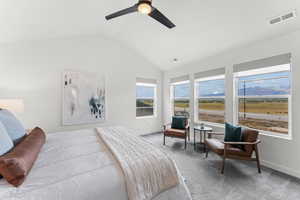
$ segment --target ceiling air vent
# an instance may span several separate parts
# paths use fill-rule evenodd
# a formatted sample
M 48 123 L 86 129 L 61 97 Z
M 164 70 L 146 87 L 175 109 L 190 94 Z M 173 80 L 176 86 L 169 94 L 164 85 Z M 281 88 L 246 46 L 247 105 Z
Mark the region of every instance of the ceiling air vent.
M 289 13 L 285 15 L 284 14 L 281 18 L 283 19 L 281 20 L 285 20 L 295 17 L 295 16 L 294 12 L 290 12 L 292 13 Z
M 281 22 L 281 17 L 276 17 L 278 18 L 275 18 L 271 20 L 270 19 L 270 24 L 275 24 Z
M 272 18 L 269 22 L 271 25 L 283 22 L 286 20 L 288 20 L 292 19 L 296 17 L 296 11 L 293 11 L 286 13 L 282 15 Z

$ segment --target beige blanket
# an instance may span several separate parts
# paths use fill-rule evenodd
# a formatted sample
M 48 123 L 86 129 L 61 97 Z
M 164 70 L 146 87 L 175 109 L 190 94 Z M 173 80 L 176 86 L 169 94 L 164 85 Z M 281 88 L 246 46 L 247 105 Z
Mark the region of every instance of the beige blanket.
M 173 160 L 170 158 L 163 152 L 151 144 L 140 137 L 134 135 L 130 130 L 123 127 L 106 127 L 97 129 L 99 135 L 111 151 L 120 164 L 124 174 L 125 178 L 128 196 L 129 200 L 150 200 L 160 193 L 179 184 L 179 178 L 176 166 Z

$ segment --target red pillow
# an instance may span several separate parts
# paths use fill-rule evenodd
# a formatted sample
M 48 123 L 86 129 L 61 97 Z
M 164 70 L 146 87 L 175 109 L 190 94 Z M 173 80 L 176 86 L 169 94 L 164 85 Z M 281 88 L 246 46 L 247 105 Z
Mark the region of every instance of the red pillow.
M 41 128 L 36 127 L 17 145 L 8 153 L 0 157 L 0 174 L 11 184 L 16 187 L 20 186 L 24 181 L 26 177 L 29 173 L 33 165 L 37 158 L 40 151 L 46 140 L 46 136 L 44 132 Z

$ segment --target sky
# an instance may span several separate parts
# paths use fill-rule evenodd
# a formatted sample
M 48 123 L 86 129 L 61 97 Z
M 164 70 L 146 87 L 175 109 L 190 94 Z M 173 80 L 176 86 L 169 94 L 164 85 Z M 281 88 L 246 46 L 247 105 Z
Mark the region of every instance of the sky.
M 221 80 L 213 80 L 200 82 L 198 88 L 198 97 L 200 93 L 201 96 L 225 96 L 225 83 L 224 79 L 219 79 Z
M 139 98 L 153 98 L 154 96 L 154 89 L 153 87 L 141 86 L 137 86 L 136 89 L 136 97 Z
M 190 91 L 190 87 L 189 83 L 183 83 L 185 84 L 175 85 L 174 86 L 174 97 L 189 97 Z
M 291 72 L 276 72 L 278 73 L 273 73 L 257 75 L 248 76 L 239 78 L 239 94 L 242 95 L 244 94 L 244 80 L 248 82 L 245 83 L 246 95 L 282 95 L 289 94 L 290 84 L 289 77 Z M 225 95 L 225 80 L 211 80 L 209 81 L 203 81 L 198 84 L 197 89 L 198 96 L 209 96 L 216 97 Z M 174 97 L 189 97 L 190 90 L 189 87 L 189 83 L 178 85 L 174 85 Z M 274 78 L 271 80 L 260 80 L 263 79 L 269 79 Z M 279 77 L 288 77 L 284 78 L 277 79 Z
M 279 72 L 275 73 L 265 74 L 249 76 L 241 78 L 240 77 L 239 86 L 239 95 L 243 95 L 245 91 L 246 95 L 281 95 L 289 94 L 290 90 L 290 72 Z M 263 79 L 267 79 L 268 80 L 263 80 Z M 246 88 L 245 90 L 243 89 Z
M 247 95 L 282 95 L 289 94 L 290 88 L 290 83 L 289 79 L 290 75 L 290 72 L 276 72 L 278 73 L 273 73 L 257 75 L 248 76 L 239 78 L 239 95 L 244 95 L 244 91 Z M 207 81 L 202 81 L 198 86 L 197 93 L 203 96 L 211 96 L 213 97 L 224 96 L 225 92 L 224 90 L 225 84 L 225 80 L 211 80 Z M 189 97 L 190 91 L 190 86 L 188 82 L 183 84 L 177 85 L 174 86 L 174 97 L 180 98 Z M 136 90 L 136 94 L 138 98 L 150 98 L 154 97 L 154 92 L 153 87 L 137 86 Z M 246 81 L 245 84 L 245 91 L 244 89 L 244 81 Z M 274 78 L 270 80 L 261 80 L 264 79 L 269 79 Z M 280 77 L 288 77 L 286 78 L 278 78 Z

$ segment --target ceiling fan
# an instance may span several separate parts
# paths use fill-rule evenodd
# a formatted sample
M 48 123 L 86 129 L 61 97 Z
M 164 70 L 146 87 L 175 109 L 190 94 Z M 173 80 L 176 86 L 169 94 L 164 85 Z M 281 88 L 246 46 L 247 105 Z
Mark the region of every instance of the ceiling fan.
M 152 0 L 139 0 L 139 2 L 131 7 L 124 9 L 109 15 L 105 17 L 107 21 L 108 20 L 109 20 L 117 17 L 135 12 L 139 12 L 141 13 L 149 16 L 166 26 L 171 29 L 175 27 L 175 25 L 157 9 L 156 8 L 152 6 Z

